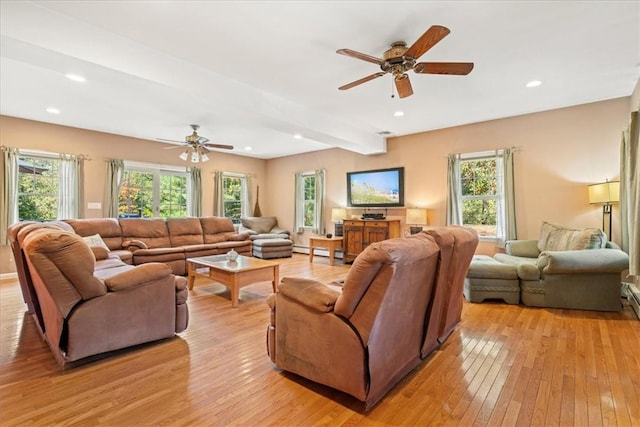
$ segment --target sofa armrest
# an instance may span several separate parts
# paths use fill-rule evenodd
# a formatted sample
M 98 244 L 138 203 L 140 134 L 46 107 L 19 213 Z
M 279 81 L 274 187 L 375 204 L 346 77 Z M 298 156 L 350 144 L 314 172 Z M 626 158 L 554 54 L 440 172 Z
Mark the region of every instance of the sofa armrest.
M 250 238 L 250 234 L 246 232 L 240 232 L 242 233 L 237 233 L 229 235 L 227 238 L 228 241 L 242 241 L 249 240 Z
M 276 226 L 272 228 L 269 233 L 272 234 L 284 234 L 288 235 L 291 233 L 287 230 Z
M 249 228 L 245 227 L 242 225 L 241 224 L 238 228 L 238 233 L 243 233 L 251 235 L 259 234 L 257 232 Z
M 139 240 L 127 240 L 122 243 L 122 247 L 130 251 L 134 252 L 139 249 L 148 249 L 148 246 L 143 242 Z
M 297 278 L 283 278 L 278 287 L 278 291 L 283 295 L 317 312 L 331 312 L 340 293 L 328 287 L 322 283 L 311 279 Z
M 505 243 L 505 252 L 510 255 L 531 258 L 537 258 L 540 253 L 537 246 L 538 240 L 510 240 Z
M 132 269 L 118 274 L 104 280 L 104 282 L 109 292 L 116 292 L 141 286 L 155 281 L 160 280 L 172 275 L 172 271 L 170 267 L 163 263 L 152 262 L 139 265 Z
M 615 249 L 588 249 L 586 250 L 554 251 L 545 251 L 541 253 L 537 261 L 537 266 L 543 274 L 560 274 L 583 273 L 620 273 L 629 267 L 629 257 L 625 252 Z

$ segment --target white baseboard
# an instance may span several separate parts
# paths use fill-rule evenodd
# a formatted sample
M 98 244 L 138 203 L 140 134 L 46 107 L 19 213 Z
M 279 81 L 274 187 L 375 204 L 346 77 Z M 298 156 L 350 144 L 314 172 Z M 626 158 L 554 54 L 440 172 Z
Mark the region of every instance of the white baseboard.
M 16 272 L 12 272 L 14 273 L 6 273 L 0 274 L 0 280 L 10 280 L 17 279 L 18 277 Z

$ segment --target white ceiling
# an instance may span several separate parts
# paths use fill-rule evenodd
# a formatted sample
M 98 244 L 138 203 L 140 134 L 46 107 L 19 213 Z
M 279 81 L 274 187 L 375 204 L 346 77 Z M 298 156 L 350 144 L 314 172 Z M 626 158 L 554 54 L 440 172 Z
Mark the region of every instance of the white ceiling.
M 147 139 L 164 138 L 181 140 L 190 132 L 189 123 L 201 124 L 200 134 L 215 143 L 235 145 L 232 153 L 267 159 L 334 147 L 370 154 L 385 151 L 384 131 L 396 136 L 631 95 L 640 74 L 640 1 L 126 1 L 0 1 L 0 114 Z M 343 92 L 337 87 L 379 71 L 376 65 L 334 53 L 337 49 L 347 48 L 378 57 L 396 40 L 405 40 L 409 46 L 432 25 L 446 25 L 452 33 L 421 57 L 420 61 L 475 62 L 475 69 L 467 76 L 420 75 L 409 72 L 415 95 L 404 99 L 392 98 L 392 78 L 390 74 Z M 68 73 L 82 74 L 88 81 L 76 84 L 63 76 Z M 535 78 L 544 82 L 532 90 L 524 85 Z M 58 116 L 45 112 L 46 107 L 56 107 L 62 112 Z M 404 117 L 393 117 L 396 110 L 404 110 Z

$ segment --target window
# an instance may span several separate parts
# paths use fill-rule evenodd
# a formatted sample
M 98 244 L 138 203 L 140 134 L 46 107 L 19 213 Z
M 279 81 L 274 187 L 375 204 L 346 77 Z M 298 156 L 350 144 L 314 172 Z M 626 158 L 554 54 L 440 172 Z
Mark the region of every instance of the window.
M 187 217 L 188 189 L 188 180 L 186 172 L 168 170 L 146 166 L 126 165 L 120 189 L 118 213 L 120 217 Z
M 306 228 L 313 228 L 316 222 L 316 179 L 315 174 L 305 174 L 303 177 L 303 182 L 304 194 L 302 199 L 304 216 L 303 217 L 303 226 Z
M 54 220 L 58 218 L 59 169 L 60 160 L 56 158 L 33 156 L 19 156 L 18 165 L 18 217 L 20 221 L 27 220 L 36 220 L 41 221 Z
M 247 189 L 245 176 L 224 173 L 223 178 L 223 216 L 231 219 L 235 222 L 239 222 L 242 216 L 243 208 L 243 202 L 246 198 L 243 197 L 243 189 Z
M 489 152 L 464 154 L 449 154 L 448 159 L 448 186 L 447 209 L 447 224 L 458 224 L 468 226 L 475 229 L 480 236 L 495 239 L 497 247 L 504 247 L 505 242 L 517 238 L 516 228 L 513 147 Z
M 460 165 L 461 200 L 462 212 L 462 224 L 474 228 L 482 236 L 496 236 L 497 230 L 497 213 L 498 205 L 503 203 L 503 199 L 498 193 L 498 173 L 496 156 L 465 160 L 461 160 Z
M 295 215 L 295 223 L 297 232 L 302 233 L 306 228 L 317 234 L 324 234 L 324 178 L 325 174 L 324 170 L 316 170 L 318 171 L 300 172 L 296 173 L 295 178 L 295 204 L 296 208 Z

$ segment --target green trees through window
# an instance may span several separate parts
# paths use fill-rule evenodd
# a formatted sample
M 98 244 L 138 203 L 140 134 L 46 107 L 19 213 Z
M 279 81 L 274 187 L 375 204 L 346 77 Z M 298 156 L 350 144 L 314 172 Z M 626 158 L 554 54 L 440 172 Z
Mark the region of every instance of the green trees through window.
M 152 217 L 156 216 L 165 218 L 172 217 L 187 217 L 187 178 L 185 173 L 159 170 L 149 170 L 125 169 L 120 191 L 118 212 L 120 217 Z
M 236 220 L 240 220 L 242 213 L 242 190 L 244 177 L 228 175 L 223 177 L 223 198 L 224 216 Z
M 315 175 L 306 175 L 303 177 L 304 181 L 304 227 L 314 227 L 316 215 L 316 179 Z
M 495 158 L 482 158 L 484 159 L 463 160 L 460 164 L 462 209 L 463 224 L 471 227 L 475 229 L 482 235 L 488 235 L 495 236 L 497 229 L 497 204 L 499 201 L 499 197 L 497 189 L 497 171 Z
M 57 219 L 59 180 L 59 160 L 55 158 L 35 157 L 19 156 L 19 162 L 18 185 L 18 216 L 19 220 L 31 220 L 44 221 Z

